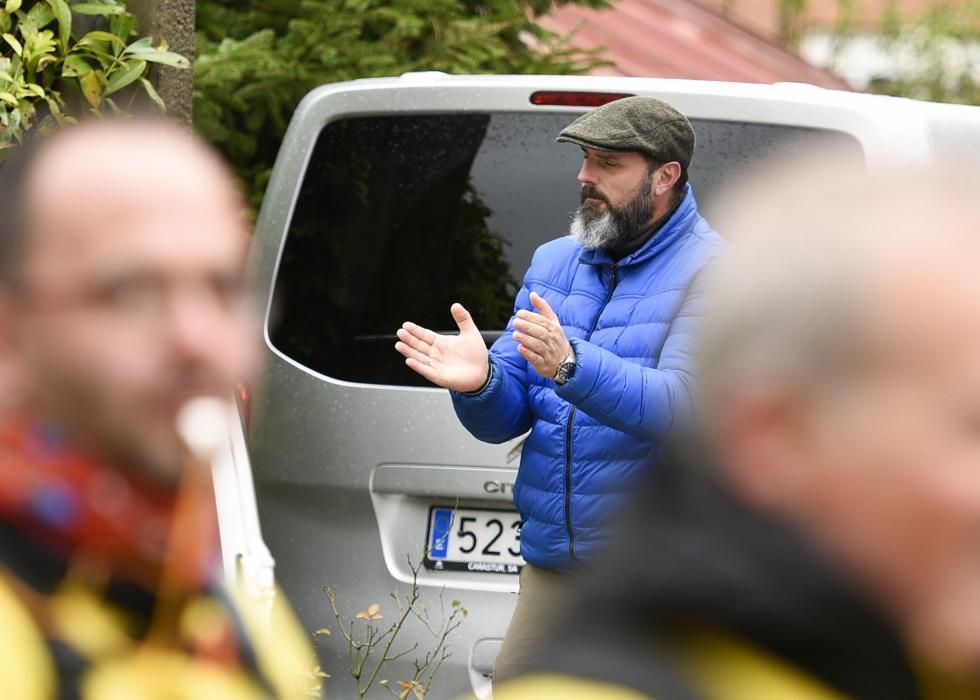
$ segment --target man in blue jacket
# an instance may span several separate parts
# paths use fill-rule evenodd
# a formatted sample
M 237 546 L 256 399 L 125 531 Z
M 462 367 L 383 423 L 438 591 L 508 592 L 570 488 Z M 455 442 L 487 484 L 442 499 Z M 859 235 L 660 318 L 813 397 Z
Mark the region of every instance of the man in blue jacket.
M 570 234 L 539 247 L 515 302 L 515 313 L 504 333 L 488 352 L 471 315 L 458 302 L 450 309 L 461 333 L 448 337 L 407 322 L 398 332 L 397 348 L 409 367 L 437 385 L 450 388 L 457 416 L 478 439 L 500 443 L 530 431 L 523 450 L 513 498 L 522 518 L 521 551 L 527 565 L 522 573 L 520 599 L 497 661 L 496 679 L 516 674 L 567 588 L 568 575 L 605 548 L 611 535 L 606 522 L 656 455 L 669 429 L 690 411 L 692 388 L 692 335 L 699 316 L 700 298 L 693 283 L 706 264 L 722 250 L 722 240 L 701 217 L 687 178 L 696 140 L 690 121 L 666 103 L 646 96 L 620 99 L 583 115 L 562 131 L 557 140 L 581 146 L 584 158 L 580 172 L 581 204 L 573 218 Z

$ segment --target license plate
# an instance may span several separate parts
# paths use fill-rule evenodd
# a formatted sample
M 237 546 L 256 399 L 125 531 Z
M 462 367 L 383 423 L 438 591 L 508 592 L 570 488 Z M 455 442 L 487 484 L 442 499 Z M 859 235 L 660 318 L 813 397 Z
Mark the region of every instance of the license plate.
M 520 517 L 516 512 L 508 510 L 476 509 L 441 507 L 432 507 L 430 511 L 425 563 L 426 567 L 433 570 L 447 570 L 510 574 L 517 574 L 525 563 L 520 554 Z

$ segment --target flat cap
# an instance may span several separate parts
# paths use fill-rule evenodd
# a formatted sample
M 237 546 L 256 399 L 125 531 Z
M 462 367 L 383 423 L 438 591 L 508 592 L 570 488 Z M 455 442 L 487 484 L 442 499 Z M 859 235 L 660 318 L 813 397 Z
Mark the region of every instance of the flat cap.
M 582 115 L 561 131 L 556 140 L 560 142 L 570 142 L 586 148 L 609 151 L 632 151 L 644 153 L 659 163 L 676 161 L 686 168 L 691 164 L 695 145 L 695 134 L 691 124 L 687 118 L 667 103 L 653 97 L 633 96 L 613 101 Z

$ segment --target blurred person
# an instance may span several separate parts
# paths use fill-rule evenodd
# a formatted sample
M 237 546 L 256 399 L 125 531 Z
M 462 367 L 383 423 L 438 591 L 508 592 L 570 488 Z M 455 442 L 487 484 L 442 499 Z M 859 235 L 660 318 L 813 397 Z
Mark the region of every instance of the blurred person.
M 734 245 L 708 286 L 700 355 L 701 423 L 675 445 L 624 520 L 616 548 L 584 584 L 568 618 L 555 628 L 534 659 L 534 671 L 495 690 L 497 700 L 524 698 L 807 699 L 951 700 L 980 697 L 980 274 L 980 211 L 976 176 L 959 172 L 909 171 L 858 177 L 831 166 L 806 174 L 782 171 L 733 199 L 739 213 L 724 220 Z
M 562 130 L 557 139 L 582 148 L 581 203 L 572 220 L 570 234 L 538 248 L 515 303 L 515 314 L 489 352 L 473 319 L 463 306 L 455 303 L 450 311 L 461 332 L 456 336 L 441 335 L 408 322 L 399 330 L 397 347 L 409 367 L 437 385 L 451 389 L 455 411 L 463 424 L 476 438 L 497 444 L 531 431 L 524 444 L 513 499 L 522 519 L 520 552 L 527 563 L 521 574 L 519 600 L 496 662 L 495 680 L 515 674 L 538 644 L 544 623 L 559 609 L 572 572 L 594 559 L 610 542 L 605 523 L 650 464 L 674 422 L 689 412 L 693 379 L 691 336 L 699 314 L 699 297 L 694 280 L 722 247 L 721 239 L 701 216 L 687 177 L 696 141 L 690 121 L 670 105 L 649 96 L 618 99 L 583 115 Z
M 274 611 L 271 630 L 260 631 L 260 618 L 220 583 L 215 509 L 208 468 L 193 457 L 177 431 L 178 413 L 194 397 L 228 397 L 235 382 L 249 378 L 258 367 L 244 266 L 248 238 L 244 202 L 227 168 L 200 140 L 174 126 L 151 120 L 93 120 L 38 139 L 19 148 L 0 168 L 0 647 L 0 682 L 6 698 L 227 698 L 300 697 L 303 689 L 302 670 L 312 669 L 310 651 L 298 627 L 281 604 Z

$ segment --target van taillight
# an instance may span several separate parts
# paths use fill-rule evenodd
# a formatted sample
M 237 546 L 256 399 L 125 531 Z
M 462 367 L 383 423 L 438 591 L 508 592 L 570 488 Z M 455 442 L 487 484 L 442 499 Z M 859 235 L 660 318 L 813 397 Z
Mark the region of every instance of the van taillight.
M 590 92 L 578 91 L 538 91 L 531 94 L 530 99 L 531 104 L 542 106 L 547 105 L 582 107 L 597 107 L 622 98 L 634 96 L 633 94 L 627 93 Z
M 249 387 L 245 382 L 238 382 L 235 387 L 234 394 L 242 425 L 246 441 L 247 443 L 250 426 L 251 392 Z

